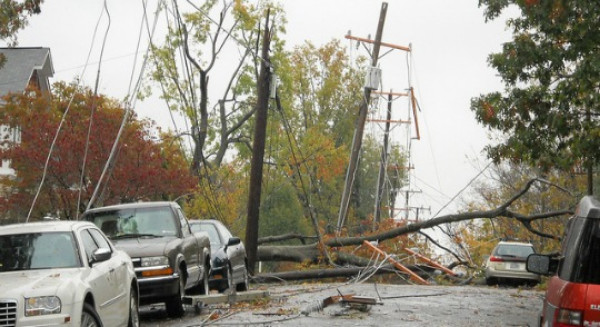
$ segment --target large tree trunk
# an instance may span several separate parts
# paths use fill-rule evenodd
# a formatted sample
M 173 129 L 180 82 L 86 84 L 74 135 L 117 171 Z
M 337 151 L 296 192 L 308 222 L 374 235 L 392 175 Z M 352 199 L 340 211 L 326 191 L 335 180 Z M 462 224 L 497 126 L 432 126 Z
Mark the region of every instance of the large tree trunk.
M 394 268 L 392 265 L 387 264 L 375 270 L 369 270 L 369 268 L 353 267 L 326 269 L 317 269 L 301 271 L 292 271 L 272 273 L 267 273 L 256 275 L 251 279 L 255 282 L 264 283 L 296 280 L 317 279 L 328 278 L 351 277 L 360 274 L 387 274 L 396 273 L 406 274 Z M 429 278 L 433 270 L 431 267 L 423 266 L 407 265 L 406 267 L 416 272 L 424 279 Z

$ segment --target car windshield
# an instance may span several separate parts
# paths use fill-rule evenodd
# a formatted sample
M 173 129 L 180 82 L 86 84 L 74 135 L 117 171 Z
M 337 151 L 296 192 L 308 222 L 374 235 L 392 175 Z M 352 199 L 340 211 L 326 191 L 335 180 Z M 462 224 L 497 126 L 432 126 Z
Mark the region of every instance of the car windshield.
M 4 235 L 0 236 L 0 272 L 4 272 L 21 270 L 80 267 L 80 262 L 78 252 L 71 233 L 67 232 L 49 232 L 47 233 L 35 233 L 8 235 Z
M 211 245 L 212 248 L 217 248 L 221 246 L 222 244 L 218 232 L 216 228 L 213 224 L 208 223 L 193 223 L 195 224 L 191 224 L 192 233 L 193 232 L 206 232 L 208 235 Z
M 532 246 L 513 244 L 500 244 L 497 248 L 495 252 L 495 256 L 503 256 L 510 257 L 525 258 L 529 255 L 535 253 Z
M 114 239 L 132 237 L 150 237 L 177 236 L 177 230 L 172 210 L 168 207 L 153 207 L 151 208 L 142 208 L 104 211 L 87 214 L 84 219 L 91 221 L 97 226 L 110 238 Z

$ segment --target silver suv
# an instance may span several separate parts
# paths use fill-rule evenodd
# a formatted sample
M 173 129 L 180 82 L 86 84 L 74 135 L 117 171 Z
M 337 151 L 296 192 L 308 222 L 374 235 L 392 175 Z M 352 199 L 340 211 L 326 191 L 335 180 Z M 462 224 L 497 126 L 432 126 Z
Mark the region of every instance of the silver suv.
M 526 271 L 526 261 L 528 256 L 535 253 L 534 249 L 532 244 L 528 243 L 508 241 L 501 241 L 496 246 L 487 260 L 486 264 L 485 277 L 487 286 L 496 284 L 500 281 L 515 281 L 528 283 L 530 285 L 536 285 L 540 280 L 540 276 L 536 274 Z

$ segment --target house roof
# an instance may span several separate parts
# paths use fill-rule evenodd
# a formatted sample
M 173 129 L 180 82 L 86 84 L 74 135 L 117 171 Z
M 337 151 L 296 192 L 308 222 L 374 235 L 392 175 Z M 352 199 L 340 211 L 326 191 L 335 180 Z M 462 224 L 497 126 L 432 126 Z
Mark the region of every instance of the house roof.
M 0 48 L 0 53 L 4 55 L 6 60 L 0 70 L 0 97 L 10 92 L 23 92 L 26 88 L 30 80 L 36 71 L 40 84 L 40 88 L 45 89 L 49 89 L 48 78 L 53 76 L 54 72 L 49 48 L 39 47 L 29 47 L 25 48 Z

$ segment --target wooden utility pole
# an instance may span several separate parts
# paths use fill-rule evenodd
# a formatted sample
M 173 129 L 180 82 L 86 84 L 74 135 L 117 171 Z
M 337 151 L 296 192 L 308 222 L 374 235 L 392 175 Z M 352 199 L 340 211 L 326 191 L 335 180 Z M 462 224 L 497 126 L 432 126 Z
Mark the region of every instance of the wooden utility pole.
M 269 21 L 270 9 L 267 14 L 262 45 L 261 62 L 258 84 L 257 106 L 251 165 L 248 205 L 248 211 L 246 231 L 246 247 L 249 273 L 253 274 L 257 257 L 259 214 L 261 195 L 263 164 L 263 160 L 265 148 L 266 131 L 268 114 L 268 106 L 270 95 L 271 73 L 271 67 L 269 55 L 270 39 L 270 34 Z
M 345 181 L 345 187 L 343 191 L 339 213 L 336 235 L 340 233 L 347 215 L 351 192 L 358 164 L 358 158 L 362 144 L 362 140 L 364 132 L 364 127 L 369 106 L 372 89 L 365 85 L 363 97 L 359 110 L 359 115 L 357 119 L 356 128 L 354 133 L 351 154 Z M 372 59 L 371 67 L 375 68 L 377 65 L 381 43 L 382 35 L 388 4 L 384 1 L 381 8 L 379 21 L 377 30 L 372 55 L 371 53 Z
M 594 195 L 593 170 L 593 156 L 589 156 L 587 160 L 586 161 L 587 185 L 587 195 Z M 588 124 L 588 126 L 591 126 L 591 110 L 588 108 L 586 111 L 586 121 Z

